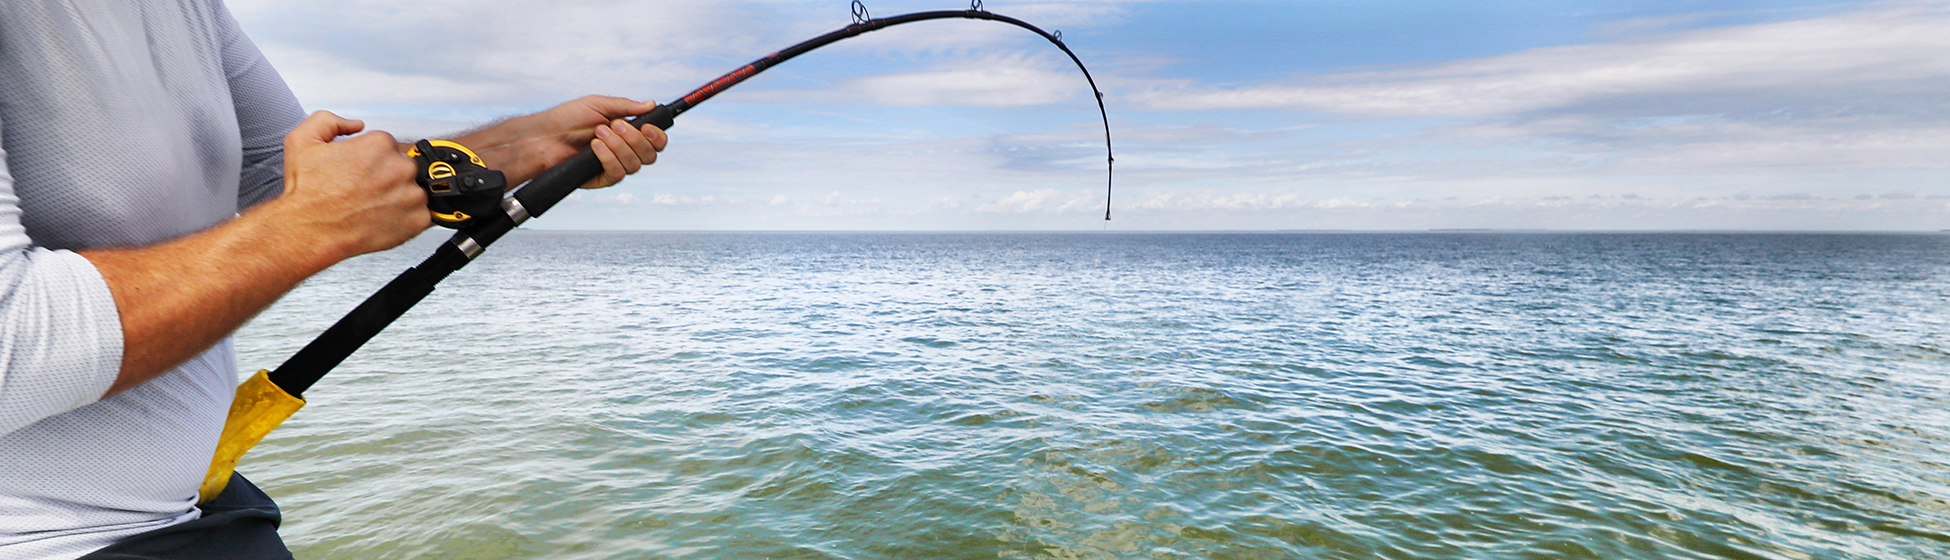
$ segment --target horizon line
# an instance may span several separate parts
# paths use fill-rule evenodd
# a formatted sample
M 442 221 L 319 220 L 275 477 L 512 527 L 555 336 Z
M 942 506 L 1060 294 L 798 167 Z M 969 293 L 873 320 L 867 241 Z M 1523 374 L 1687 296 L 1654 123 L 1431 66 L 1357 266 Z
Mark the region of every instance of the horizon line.
M 1654 229 L 1632 230 L 1614 229 L 1466 228 L 1390 229 L 1271 229 L 1246 230 L 1194 229 L 1111 230 L 1065 229 L 1030 230 L 1026 229 L 856 230 L 834 229 L 757 229 L 749 230 L 727 229 L 605 229 L 533 228 L 523 226 L 513 231 L 568 233 L 729 233 L 826 234 L 1127 234 L 1458 234 L 1719 234 L 1876 235 L 1950 235 L 1950 229 L 1926 230 L 1836 230 L 1742 229 Z

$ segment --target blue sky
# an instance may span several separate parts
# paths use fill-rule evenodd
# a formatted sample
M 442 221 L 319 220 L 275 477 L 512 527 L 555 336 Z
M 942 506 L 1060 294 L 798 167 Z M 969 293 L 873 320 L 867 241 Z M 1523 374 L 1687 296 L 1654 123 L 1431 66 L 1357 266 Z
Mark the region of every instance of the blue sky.
M 985 8 L 1061 31 L 1106 93 L 1118 159 L 1115 221 L 1104 223 L 1102 130 L 1088 87 L 1061 52 L 1026 31 L 984 21 L 925 22 L 881 31 L 796 58 L 682 116 L 660 164 L 612 189 L 583 192 L 531 226 L 558 229 L 798 230 L 1413 230 L 1452 228 L 1580 230 L 1950 230 L 1950 5 L 1943 2 L 1652 1 L 1586 2 L 1121 1 L 997 2 Z M 851 22 L 845 1 L 485 1 L 453 6 L 393 2 L 247 2 L 229 5 L 309 109 L 329 109 L 407 137 L 436 136 L 592 93 L 672 99 L 747 61 Z M 868 1 L 874 15 L 966 7 L 965 2 Z

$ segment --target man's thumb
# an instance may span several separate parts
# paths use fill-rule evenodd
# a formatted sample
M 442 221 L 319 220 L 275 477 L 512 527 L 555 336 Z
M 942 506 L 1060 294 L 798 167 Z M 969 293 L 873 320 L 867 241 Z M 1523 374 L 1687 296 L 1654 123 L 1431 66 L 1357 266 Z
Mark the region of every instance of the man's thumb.
M 313 113 L 293 129 L 286 137 L 287 148 L 294 143 L 329 143 L 339 136 L 355 134 L 363 130 L 364 126 L 363 121 L 346 119 L 327 111 L 320 110 Z

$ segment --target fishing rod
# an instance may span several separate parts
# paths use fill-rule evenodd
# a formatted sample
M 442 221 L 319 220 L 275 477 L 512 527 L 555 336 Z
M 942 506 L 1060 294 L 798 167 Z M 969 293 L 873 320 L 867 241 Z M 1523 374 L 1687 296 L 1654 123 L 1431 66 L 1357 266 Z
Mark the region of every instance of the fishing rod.
M 303 393 L 378 333 L 431 293 L 435 285 L 479 256 L 490 245 L 527 220 L 538 217 L 602 172 L 602 164 L 590 147 L 548 169 L 505 197 L 506 181 L 502 172 L 488 168 L 478 155 L 460 143 L 444 140 L 421 140 L 408 153 L 419 167 L 417 181 L 427 193 L 432 222 L 459 231 L 423 262 L 403 272 L 274 370 L 260 370 L 238 388 L 211 464 L 200 490 L 200 503 L 214 499 L 227 485 L 241 456 L 304 405 Z M 972 19 L 1005 23 L 1037 33 L 1063 51 L 1079 68 L 1090 85 L 1103 120 L 1107 155 L 1106 222 L 1110 219 L 1110 196 L 1114 165 L 1108 119 L 1101 92 L 1077 55 L 1063 42 L 1060 31 L 1053 33 L 1018 19 L 986 11 L 980 0 L 972 0 L 968 10 L 918 12 L 873 19 L 860 0 L 852 2 L 853 23 L 764 57 L 724 75 L 677 100 L 630 119 L 637 128 L 649 123 L 668 130 L 676 117 L 720 93 L 780 63 L 832 43 L 896 25 L 938 19 Z

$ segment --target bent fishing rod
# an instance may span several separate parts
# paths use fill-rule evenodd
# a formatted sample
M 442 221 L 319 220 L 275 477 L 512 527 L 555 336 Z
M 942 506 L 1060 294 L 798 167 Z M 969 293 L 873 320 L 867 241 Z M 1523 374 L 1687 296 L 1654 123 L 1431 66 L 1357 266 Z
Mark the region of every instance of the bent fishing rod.
M 459 231 L 423 262 L 404 271 L 277 368 L 261 371 L 239 386 L 212 462 L 201 487 L 199 503 L 212 500 L 226 487 L 241 456 L 304 404 L 302 394 L 360 347 L 432 292 L 435 285 L 479 256 L 490 245 L 527 220 L 538 217 L 602 172 L 601 162 L 589 148 L 548 169 L 505 197 L 506 176 L 488 167 L 470 148 L 448 140 L 421 140 L 408 152 L 418 168 L 417 181 L 426 192 L 433 223 Z M 630 119 L 635 126 L 650 124 L 669 130 L 675 118 L 714 96 L 780 63 L 824 46 L 873 31 L 907 23 L 941 19 L 987 20 L 1012 25 L 1038 34 L 1068 55 L 1088 81 L 1103 119 L 1107 157 L 1106 220 L 1110 219 L 1110 191 L 1114 165 L 1108 119 L 1101 92 L 1077 55 L 1063 41 L 1060 32 L 1052 33 L 1015 18 L 985 11 L 980 0 L 973 0 L 968 10 L 919 12 L 873 19 L 859 0 L 852 3 L 854 23 L 759 59 L 722 76 L 672 102 Z

